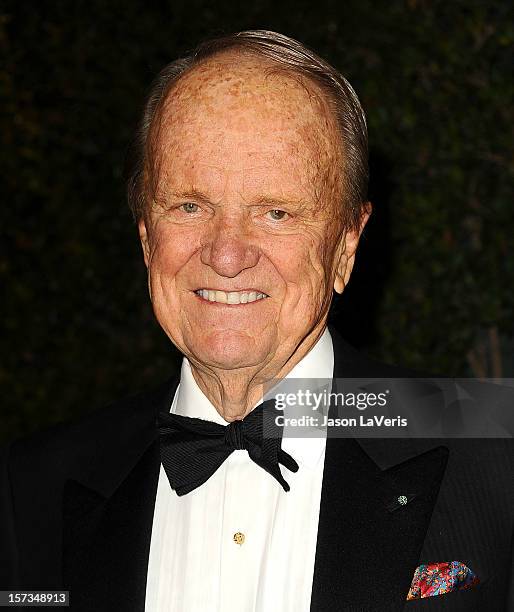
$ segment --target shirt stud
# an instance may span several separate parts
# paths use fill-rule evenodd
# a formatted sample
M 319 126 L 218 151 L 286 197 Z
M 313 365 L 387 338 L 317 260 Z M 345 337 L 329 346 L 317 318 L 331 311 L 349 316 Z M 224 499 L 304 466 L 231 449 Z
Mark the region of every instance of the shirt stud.
M 237 532 L 233 535 L 233 539 L 236 544 L 241 545 L 244 543 L 245 539 L 245 535 L 241 532 Z
M 400 495 L 397 499 L 398 503 L 401 505 L 406 505 L 408 502 L 408 500 L 406 496 L 404 495 Z

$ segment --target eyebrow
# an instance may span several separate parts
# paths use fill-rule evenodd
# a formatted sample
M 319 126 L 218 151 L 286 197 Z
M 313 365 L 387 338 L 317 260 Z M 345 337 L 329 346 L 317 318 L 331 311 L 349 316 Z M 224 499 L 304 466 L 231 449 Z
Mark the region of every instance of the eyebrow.
M 194 189 L 183 191 L 171 190 L 167 193 L 172 196 L 178 199 L 194 199 L 202 203 L 206 204 L 210 204 L 212 203 L 208 196 L 201 191 L 194 188 Z
M 312 202 L 299 198 L 292 198 L 270 197 L 263 196 L 257 199 L 256 204 L 259 205 L 267 205 L 279 208 L 293 205 L 298 207 L 301 209 L 307 208 L 312 205 Z

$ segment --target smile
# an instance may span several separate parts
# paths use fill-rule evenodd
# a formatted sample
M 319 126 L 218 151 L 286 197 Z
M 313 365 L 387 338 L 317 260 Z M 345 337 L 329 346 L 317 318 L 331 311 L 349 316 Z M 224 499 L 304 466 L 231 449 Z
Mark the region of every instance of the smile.
M 206 301 L 227 304 L 245 304 L 254 302 L 269 297 L 264 293 L 255 291 L 245 292 L 247 291 L 236 292 L 238 291 L 228 292 L 219 290 L 199 289 L 193 292 Z

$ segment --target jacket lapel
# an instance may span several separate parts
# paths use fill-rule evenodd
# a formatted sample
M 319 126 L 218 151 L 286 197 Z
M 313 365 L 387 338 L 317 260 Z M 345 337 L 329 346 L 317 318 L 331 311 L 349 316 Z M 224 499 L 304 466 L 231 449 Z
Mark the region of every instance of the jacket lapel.
M 152 397 L 145 396 L 138 406 L 136 401 L 112 418 L 107 417 L 95 443 L 98 448 L 98 460 L 91 469 L 83 470 L 65 483 L 63 500 L 63 586 L 70 591 L 70 601 L 72 609 L 79 612 L 123 610 L 127 612 L 140 612 L 144 610 L 149 549 L 160 462 L 159 447 L 155 422 L 158 411 L 166 405 L 170 405 L 178 383 L 178 378 L 167 383 Z
M 405 604 L 406 598 L 419 557 L 447 462 L 448 450 L 440 446 L 419 454 L 423 445 L 411 440 L 334 438 L 329 430 L 326 450 L 311 606 L 312 611 L 368 611 L 401 610 Z M 368 365 L 341 340 L 331 328 L 335 356 L 334 378 L 376 376 Z M 380 457 L 379 463 L 391 465 L 383 470 L 372 456 Z M 406 505 L 397 500 L 401 495 L 407 498 Z M 391 458 L 402 461 L 391 464 Z

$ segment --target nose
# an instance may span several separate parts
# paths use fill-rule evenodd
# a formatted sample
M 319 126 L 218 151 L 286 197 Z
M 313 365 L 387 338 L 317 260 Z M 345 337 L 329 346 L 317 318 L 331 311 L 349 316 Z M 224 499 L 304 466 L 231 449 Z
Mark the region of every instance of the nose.
M 201 261 L 212 268 L 218 275 L 231 278 L 235 277 L 244 270 L 255 266 L 259 260 L 260 250 L 256 245 L 252 244 L 243 219 L 230 218 L 226 215 L 217 220 L 212 224 L 206 237 L 201 252 Z

